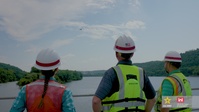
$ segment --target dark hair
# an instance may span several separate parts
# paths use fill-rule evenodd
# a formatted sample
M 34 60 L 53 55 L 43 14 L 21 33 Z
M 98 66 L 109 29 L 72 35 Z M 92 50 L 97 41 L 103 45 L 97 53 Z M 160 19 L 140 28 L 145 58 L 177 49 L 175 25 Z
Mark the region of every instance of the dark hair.
M 38 104 L 38 108 L 44 107 L 43 106 L 43 100 L 46 94 L 48 87 L 48 83 L 50 79 L 50 77 L 52 77 L 55 73 L 56 69 L 52 70 L 41 70 L 42 75 L 46 76 L 45 77 L 44 85 L 44 89 L 42 94 L 42 98 L 39 105 Z
M 133 54 L 134 53 L 121 53 L 121 57 L 125 58 L 123 59 L 125 60 L 129 60 Z
M 177 68 L 180 68 L 181 66 L 181 62 L 170 62 L 170 64 Z

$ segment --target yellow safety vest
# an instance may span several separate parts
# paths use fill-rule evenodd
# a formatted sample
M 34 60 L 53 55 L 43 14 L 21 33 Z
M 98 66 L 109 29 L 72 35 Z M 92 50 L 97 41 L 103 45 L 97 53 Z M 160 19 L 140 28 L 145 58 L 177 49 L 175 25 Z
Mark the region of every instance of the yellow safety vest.
M 102 100 L 102 111 L 105 112 L 115 112 L 128 110 L 135 111 L 140 111 L 138 112 L 144 111 L 145 107 L 145 99 L 146 101 L 145 95 L 142 89 L 143 89 L 144 85 L 144 78 L 143 69 L 135 66 L 123 65 L 119 65 L 114 67 L 113 67 L 116 72 L 119 82 L 119 91 L 114 93 L 109 97 L 106 97 L 106 98 Z
M 190 84 L 186 77 L 181 73 L 177 73 L 173 74 L 165 78 L 164 80 L 166 80 L 170 81 L 174 89 L 173 97 L 174 96 L 192 96 L 192 92 Z M 157 93 L 157 97 L 156 104 L 154 108 L 156 112 L 160 112 L 160 106 L 162 102 L 161 96 L 162 98 L 162 92 L 161 94 L 162 90 L 161 91 L 162 87 L 162 84 L 161 87 L 159 89 Z M 183 112 L 191 112 L 192 109 L 187 107 L 188 108 L 170 108 L 170 112 L 178 112 L 176 111 L 180 112 L 178 111 Z M 178 94 L 178 89 L 179 89 L 177 85 L 177 83 L 179 83 L 182 89 L 183 90 L 179 93 Z

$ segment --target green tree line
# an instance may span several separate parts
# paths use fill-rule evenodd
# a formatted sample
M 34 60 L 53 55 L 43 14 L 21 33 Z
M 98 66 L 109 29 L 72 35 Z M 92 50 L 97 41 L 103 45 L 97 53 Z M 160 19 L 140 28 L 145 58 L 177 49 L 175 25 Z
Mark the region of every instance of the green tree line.
M 18 81 L 17 84 L 17 85 L 22 86 L 29 83 L 34 81 L 38 79 L 40 75 L 41 75 L 40 70 L 39 70 L 34 67 L 32 67 L 30 72 L 26 72 L 21 70 L 21 69 L 11 65 L 3 63 L 0 63 L 0 83 L 2 83 L 14 81 Z M 81 80 L 83 75 L 82 74 L 82 73 L 77 71 L 71 70 L 59 70 L 55 76 L 55 78 L 58 82 L 63 83 L 64 83 L 76 80 Z
M 19 85 L 23 85 L 27 83 L 31 82 L 39 78 L 40 72 L 40 71 L 33 67 L 32 67 L 30 72 L 27 72 L 23 71 L 19 68 L 8 64 L 2 63 L 0 63 L 0 83 L 2 83 L 14 81 L 19 81 L 21 78 L 21 80 L 19 83 Z M 186 76 L 199 76 L 199 48 L 196 48 L 198 49 L 186 51 L 185 53 L 181 53 L 182 59 L 182 65 L 180 69 Z M 59 71 L 55 77 L 57 81 L 63 83 L 75 80 L 79 80 L 82 79 L 82 76 L 101 76 L 104 74 L 105 70 L 85 71 L 79 71 L 63 70 L 59 70 Z M 139 63 L 133 63 L 136 65 L 143 68 L 148 76 L 165 76 L 167 75 L 164 69 L 164 62 L 162 61 L 149 61 L 151 62 Z
M 57 81 L 61 83 L 64 83 L 76 80 L 81 80 L 82 78 L 82 73 L 77 71 L 67 70 L 59 70 L 55 76 L 54 77 L 56 80 Z M 39 70 L 34 67 L 32 67 L 30 73 L 28 73 L 22 78 L 17 82 L 17 85 L 21 86 L 20 87 L 24 85 L 28 84 L 38 79 L 39 79 L 40 75 L 41 75 L 40 70 Z
M 0 63 L 0 83 L 11 82 L 12 81 L 16 81 L 22 78 L 26 73 L 26 72 L 21 70 L 20 68 L 7 64 L 3 63 Z
M 191 50 L 184 52 L 186 53 L 181 53 L 182 61 L 180 69 L 182 73 L 186 75 L 187 76 L 199 76 L 199 48 L 195 49 L 197 50 Z M 139 66 L 143 68 L 144 68 L 145 71 L 147 75 L 152 76 L 166 76 L 167 74 L 164 69 L 164 62 L 162 61 L 150 61 L 152 62 L 140 63 L 135 63 L 135 65 Z
M 186 51 L 185 53 L 181 53 L 182 59 L 182 67 L 181 65 L 180 70 L 187 76 L 199 76 L 199 48 L 196 48 L 198 49 Z M 146 74 L 149 76 L 165 76 L 169 75 L 165 72 L 164 67 L 164 62 L 162 61 L 150 61 L 151 62 L 139 63 L 135 63 L 133 64 L 143 68 L 144 69 Z M 96 70 L 94 71 L 86 71 L 82 72 L 83 74 L 83 76 L 103 76 L 103 75 L 105 71 L 106 70 Z M 164 57 L 162 57 L 162 60 L 163 60 Z

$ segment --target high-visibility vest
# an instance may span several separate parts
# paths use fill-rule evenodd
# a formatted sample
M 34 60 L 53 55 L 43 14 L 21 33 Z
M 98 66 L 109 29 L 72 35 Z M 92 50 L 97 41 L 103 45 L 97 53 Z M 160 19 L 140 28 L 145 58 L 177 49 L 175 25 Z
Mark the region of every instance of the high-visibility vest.
M 125 110 L 138 111 L 140 112 L 145 110 L 145 99 L 146 101 L 145 95 L 142 89 L 143 89 L 144 85 L 144 76 L 143 69 L 136 66 L 128 65 L 120 65 L 113 67 L 116 72 L 119 82 L 119 91 L 114 93 L 109 97 L 106 97 L 106 98 L 102 100 L 102 111 L 105 112 L 115 112 Z
M 190 84 L 186 77 L 181 73 L 175 73 L 165 78 L 164 80 L 166 80 L 170 81 L 173 87 L 174 92 L 173 95 L 174 96 L 192 96 L 192 92 Z M 161 100 L 162 94 L 162 83 L 161 86 L 158 91 L 157 93 L 157 97 L 156 104 L 154 108 L 154 109 L 156 112 L 160 112 L 160 106 L 162 102 L 162 98 Z M 188 108 L 170 108 L 170 112 L 180 111 L 181 112 L 191 112 L 192 109 L 187 107 Z M 178 88 L 178 84 L 177 84 L 178 82 L 181 87 L 181 91 L 180 93 L 178 92 L 180 88 Z
M 48 88 L 44 97 L 43 102 L 43 108 L 38 108 L 38 106 L 42 98 L 42 95 L 44 87 L 44 80 L 42 79 L 40 79 L 27 85 L 26 86 L 26 103 L 27 111 L 30 112 L 61 112 L 62 110 L 62 98 L 64 91 L 66 88 L 66 86 L 64 86 L 52 80 L 49 80 L 48 84 Z

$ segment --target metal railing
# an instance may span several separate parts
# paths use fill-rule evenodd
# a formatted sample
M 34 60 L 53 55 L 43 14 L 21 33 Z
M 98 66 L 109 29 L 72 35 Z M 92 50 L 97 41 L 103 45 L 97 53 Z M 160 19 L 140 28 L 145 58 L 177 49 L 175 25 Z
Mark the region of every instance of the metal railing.
M 82 94 L 78 95 L 73 95 L 73 97 L 90 97 L 95 95 L 93 94 Z M 0 97 L 0 100 L 4 100 L 15 99 L 17 97 Z M 192 88 L 192 90 L 199 90 L 199 88 Z M 156 92 L 157 92 L 157 91 L 156 90 Z
M 90 97 L 95 95 L 93 94 L 84 94 L 80 95 L 73 95 L 73 97 Z M 0 97 L 0 100 L 9 100 L 16 99 L 16 97 Z
M 79 95 L 73 95 L 73 97 L 90 97 L 95 95 L 93 94 L 83 94 Z M 16 97 L 0 97 L 0 100 L 7 100 L 16 99 Z M 195 108 L 193 109 L 191 110 L 193 111 L 199 111 L 199 108 Z M 199 88 L 192 88 L 192 90 L 199 90 Z M 157 91 L 156 90 L 156 92 L 157 92 Z

